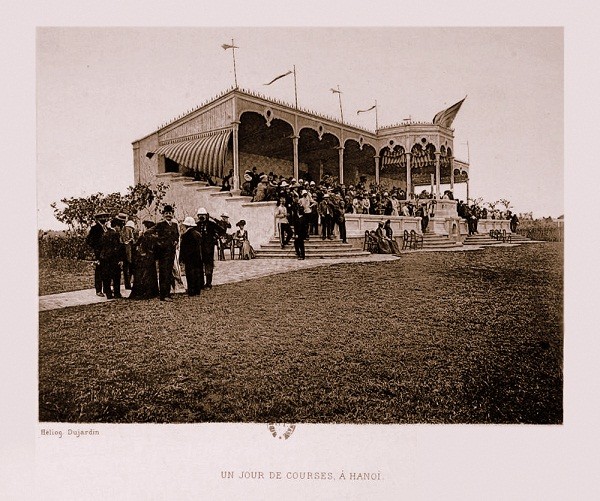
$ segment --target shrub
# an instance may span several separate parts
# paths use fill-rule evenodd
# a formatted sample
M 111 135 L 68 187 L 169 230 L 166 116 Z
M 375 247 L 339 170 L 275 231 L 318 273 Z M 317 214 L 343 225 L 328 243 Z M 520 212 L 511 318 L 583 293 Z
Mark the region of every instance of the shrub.
M 40 258 L 65 258 L 83 260 L 94 260 L 94 256 L 92 251 L 85 241 L 85 235 L 76 233 L 66 232 L 61 235 L 50 236 L 44 233 L 38 237 L 38 254 Z

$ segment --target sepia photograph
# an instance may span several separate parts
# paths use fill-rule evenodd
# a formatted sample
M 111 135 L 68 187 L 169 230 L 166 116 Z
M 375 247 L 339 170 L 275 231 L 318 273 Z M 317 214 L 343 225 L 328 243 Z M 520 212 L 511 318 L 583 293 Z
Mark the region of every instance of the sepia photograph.
M 301 424 L 509 424 L 558 425 L 563 424 L 564 176 L 564 33 L 562 27 L 262 27 L 248 28 L 38 27 L 36 31 L 37 194 L 39 274 L 38 412 L 39 423 L 179 423 L 263 423 L 274 437 L 287 440 Z
M 3 193 L 2 382 L 0 499 L 197 500 L 597 499 L 598 460 L 598 339 L 595 315 L 599 279 L 594 210 L 598 60 L 598 10 L 592 2 L 401 1 L 291 3 L 271 0 L 204 2 L 76 2 L 64 0 L 43 5 L 35 1 L 7 7 L 3 19 Z

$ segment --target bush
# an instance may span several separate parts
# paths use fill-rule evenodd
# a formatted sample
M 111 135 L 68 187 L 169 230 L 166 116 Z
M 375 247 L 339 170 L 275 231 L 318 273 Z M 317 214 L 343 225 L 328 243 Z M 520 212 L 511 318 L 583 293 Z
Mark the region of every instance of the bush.
M 65 258 L 83 260 L 94 260 L 94 256 L 92 250 L 85 242 L 85 235 L 70 233 L 68 232 L 62 235 L 58 236 L 39 235 L 38 240 L 38 254 L 40 258 Z
M 533 220 L 529 221 L 521 221 L 517 229 L 517 233 L 531 239 L 535 240 L 557 242 L 562 242 L 564 239 L 564 226 L 562 222 L 543 220 Z

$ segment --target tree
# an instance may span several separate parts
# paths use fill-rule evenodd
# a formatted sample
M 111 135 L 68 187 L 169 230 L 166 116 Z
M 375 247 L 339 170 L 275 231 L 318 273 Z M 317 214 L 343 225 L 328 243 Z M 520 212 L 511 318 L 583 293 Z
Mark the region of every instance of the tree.
M 57 202 L 53 202 L 51 206 L 54 210 L 54 214 L 57 220 L 67 225 L 72 233 L 84 233 L 94 221 L 94 216 L 99 212 L 106 212 L 112 215 L 123 212 L 133 217 L 145 216 L 151 219 L 157 220 L 157 215 L 164 205 L 163 201 L 167 193 L 169 186 L 164 183 L 159 183 L 154 189 L 148 184 L 138 184 L 134 186 L 129 186 L 125 195 L 118 192 L 108 194 L 96 193 L 87 197 L 78 197 L 64 198 L 59 201 L 65 206 L 59 209 Z
M 486 203 L 491 210 L 494 211 L 496 206 L 498 205 L 499 201 L 496 201 L 492 202 L 486 202 Z
M 504 206 L 506 211 L 507 211 L 512 207 L 511 205 L 511 201 L 507 199 L 500 199 L 499 202 L 501 204 Z

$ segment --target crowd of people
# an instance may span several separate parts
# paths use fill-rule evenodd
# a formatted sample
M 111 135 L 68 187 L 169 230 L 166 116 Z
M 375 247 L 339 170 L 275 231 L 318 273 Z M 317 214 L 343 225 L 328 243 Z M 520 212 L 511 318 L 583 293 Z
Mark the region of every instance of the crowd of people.
M 147 219 L 142 222 L 142 229 L 139 233 L 134 222 L 127 214 L 120 213 L 111 219 L 108 213 L 102 212 L 95 214 L 95 222 L 90 229 L 86 241 L 94 252 L 95 262 L 94 283 L 96 294 L 108 299 L 121 298 L 121 277 L 126 290 L 131 291 L 128 297 L 132 299 L 148 299 L 157 297 L 162 301 L 172 301 L 172 295 L 178 285 L 183 287 L 181 264 L 184 265 L 188 296 L 198 296 L 202 289 L 212 289 L 215 249 L 218 245 L 238 248 L 242 258 L 250 259 L 256 256 L 248 240 L 248 233 L 245 228 L 246 222 L 241 219 L 236 225 L 238 230 L 230 234 L 231 224 L 227 213 L 222 213 L 219 220 L 212 218 L 204 207 L 198 209 L 196 218 L 189 216 L 180 224 L 174 217 L 173 206 L 165 205 L 162 211 L 162 219 L 157 223 Z
M 492 210 L 488 211 L 487 208 L 474 204 L 470 206 L 461 200 L 457 201 L 457 210 L 458 216 L 466 220 L 469 235 L 473 235 L 478 233 L 478 221 L 481 219 L 504 220 L 510 221 L 510 229 L 512 233 L 515 233 L 519 224 L 519 220 L 517 214 L 513 213 L 509 210 L 503 212 L 496 210 Z

